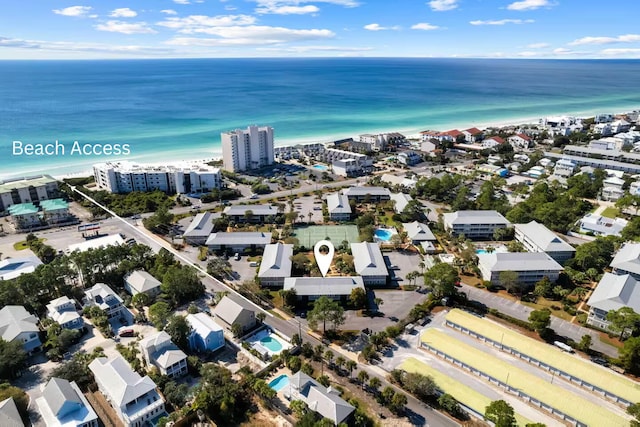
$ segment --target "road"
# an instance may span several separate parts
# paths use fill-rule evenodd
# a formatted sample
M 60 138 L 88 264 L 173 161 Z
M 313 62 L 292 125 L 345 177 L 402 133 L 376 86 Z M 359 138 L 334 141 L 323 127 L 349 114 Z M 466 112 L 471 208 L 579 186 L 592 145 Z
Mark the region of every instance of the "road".
M 282 319 L 265 310 L 240 294 L 234 289 L 210 275 L 199 266 L 190 261 L 163 239 L 147 230 L 136 221 L 132 222 L 118 216 L 112 211 L 89 196 L 78 190 L 74 186 L 70 186 L 72 190 L 114 217 L 114 219 L 121 222 L 126 230 L 136 236 L 136 240 L 150 246 L 156 253 L 160 248 L 164 248 L 174 255 L 177 260 L 198 270 L 204 277 L 203 283 L 208 291 L 212 293 L 225 291 L 231 293 L 234 300 L 249 309 L 264 312 L 267 316 L 265 323 L 289 337 L 300 332 L 303 341 L 316 345 L 322 342 L 312 335 L 295 319 Z M 430 408 L 408 394 L 407 412 L 412 423 L 417 426 L 448 427 L 458 426 L 459 424 L 448 417 Z M 391 384 L 387 381 L 385 372 L 379 368 L 359 363 L 357 368 L 366 370 L 369 374 L 380 378 L 383 387 Z M 332 344 L 331 349 L 336 355 L 342 355 L 356 361 L 355 355 Z M 345 180 L 339 185 L 344 185 Z
M 477 301 L 489 308 L 493 308 L 501 312 L 510 316 L 521 320 L 528 321 L 529 315 L 533 309 L 522 304 L 515 300 L 511 300 L 490 292 L 463 283 L 460 291 L 466 293 L 469 300 Z M 569 338 L 577 342 L 581 340 L 582 336 L 586 334 L 592 336 L 592 349 L 612 357 L 618 357 L 618 352 L 616 348 L 601 341 L 599 333 L 593 330 L 566 321 L 555 316 L 551 316 L 551 323 L 550 327 L 559 335 Z

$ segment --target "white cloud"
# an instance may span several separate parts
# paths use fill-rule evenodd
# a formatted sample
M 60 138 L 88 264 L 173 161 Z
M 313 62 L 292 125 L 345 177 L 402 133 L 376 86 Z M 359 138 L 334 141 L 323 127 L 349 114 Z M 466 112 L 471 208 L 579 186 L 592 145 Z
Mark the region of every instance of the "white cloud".
M 263 14 L 293 15 L 296 14 L 298 15 L 314 13 L 318 12 L 320 10 L 317 6 L 313 5 L 298 6 L 294 5 L 285 5 L 271 4 L 256 8 L 256 13 Z
M 573 46 L 578 45 L 597 45 L 619 43 L 627 43 L 640 42 L 640 34 L 628 34 L 615 37 L 593 37 L 589 36 L 578 39 L 568 44 Z
M 190 4 L 190 1 L 188 0 L 173 0 L 174 3 L 182 5 L 186 5 Z
M 534 10 L 543 7 L 552 5 L 549 0 L 524 0 L 520 1 L 517 1 L 508 5 L 506 9 L 519 11 L 528 10 Z
M 531 19 L 526 20 L 516 19 L 503 19 L 501 20 L 478 20 L 470 21 L 470 24 L 475 26 L 486 25 L 490 25 L 499 26 L 507 24 L 526 24 L 536 22 Z
M 206 33 L 208 29 L 219 27 L 238 26 L 249 25 L 256 23 L 256 18 L 249 15 L 220 15 L 216 16 L 196 15 L 191 15 L 186 17 L 169 17 L 162 21 L 156 23 L 156 25 L 175 30 L 183 34 Z
M 394 30 L 398 30 L 401 28 L 398 26 L 386 27 L 380 26 L 380 25 L 376 23 L 372 23 L 372 24 L 365 25 L 363 28 L 370 31 L 377 31 Z
M 78 17 L 87 16 L 92 9 L 92 7 L 88 6 L 72 6 L 67 8 L 59 9 L 55 9 L 52 11 L 56 14 L 65 16 Z
M 526 46 L 526 47 L 530 49 L 539 49 L 546 48 L 550 46 L 548 43 L 533 43 Z
M 111 17 L 118 18 L 132 18 L 137 16 L 137 12 L 129 8 L 117 8 L 112 11 L 109 16 Z
M 177 37 L 164 42 L 169 45 L 186 46 L 224 46 L 263 45 L 284 43 L 294 41 L 324 39 L 336 36 L 332 31 L 324 29 L 311 29 L 305 30 L 291 29 L 282 27 L 256 26 L 250 26 L 212 27 L 200 32 L 216 36 L 218 38 Z
M 541 54 L 541 52 L 531 51 L 525 51 L 517 53 L 517 56 L 522 57 L 533 57 L 540 56 Z
M 439 26 L 434 25 L 427 23 L 418 23 L 412 26 L 411 25 L 411 29 L 418 30 L 422 30 L 427 31 L 436 30 L 440 28 Z
M 177 12 L 175 10 L 171 9 L 163 9 L 165 10 L 161 10 L 160 12 L 167 15 L 177 15 Z
M 95 28 L 100 31 L 113 32 L 125 34 L 153 34 L 157 32 L 151 28 L 144 22 L 133 23 L 111 20 L 97 25 L 96 24 Z
M 576 55 L 581 53 L 583 52 L 579 52 L 575 51 L 565 48 L 557 48 L 552 51 L 552 53 L 555 55 Z
M 456 9 L 458 6 L 458 0 L 431 0 L 428 4 L 433 11 L 446 11 Z
M 161 55 L 165 56 L 174 52 L 174 50 L 164 47 L 155 47 L 132 45 L 112 45 L 93 43 L 75 42 L 53 41 L 27 40 L 3 37 L 0 36 L 0 48 L 9 48 L 26 49 L 47 51 L 70 52 L 85 52 L 108 53 L 139 56 L 142 55 Z
M 600 54 L 610 56 L 636 56 L 640 55 L 640 48 L 609 48 L 601 51 L 600 50 Z
M 285 48 L 271 47 L 260 47 L 256 48 L 257 51 L 270 52 L 282 52 L 297 53 L 320 52 L 359 52 L 370 51 L 374 49 L 370 47 L 351 47 L 329 46 L 293 46 Z

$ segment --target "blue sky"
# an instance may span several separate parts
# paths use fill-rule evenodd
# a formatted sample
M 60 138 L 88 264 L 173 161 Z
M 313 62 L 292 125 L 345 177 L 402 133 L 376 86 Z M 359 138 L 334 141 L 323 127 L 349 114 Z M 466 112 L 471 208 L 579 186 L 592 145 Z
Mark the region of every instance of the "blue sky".
M 636 0 L 618 0 L 611 2 L 590 0 L 274 0 L 22 0 L 3 1 L 0 7 L 0 59 L 66 59 L 176 57 L 232 57 L 345 56 L 561 58 L 640 58 L 640 2 Z

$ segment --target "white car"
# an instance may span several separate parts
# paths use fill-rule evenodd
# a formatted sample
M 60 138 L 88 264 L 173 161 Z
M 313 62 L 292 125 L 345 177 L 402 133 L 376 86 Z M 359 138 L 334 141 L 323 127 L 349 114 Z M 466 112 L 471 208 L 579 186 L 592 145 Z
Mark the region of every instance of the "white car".
M 257 199 L 259 197 L 258 194 L 254 193 L 252 195 L 251 193 L 250 199 Z

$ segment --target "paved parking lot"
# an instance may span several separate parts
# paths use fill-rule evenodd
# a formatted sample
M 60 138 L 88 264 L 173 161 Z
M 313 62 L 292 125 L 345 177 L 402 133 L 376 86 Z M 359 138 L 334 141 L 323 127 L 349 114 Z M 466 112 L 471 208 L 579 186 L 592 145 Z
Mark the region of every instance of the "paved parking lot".
M 322 202 L 315 196 L 310 196 L 300 197 L 294 200 L 294 211 L 298 213 L 298 215 L 303 215 L 305 218 L 301 221 L 299 218 L 295 221 L 304 223 L 309 221 L 309 213 L 312 214 L 311 218 L 311 222 L 319 223 L 323 223 L 322 208 Z
M 392 251 L 383 253 L 387 267 L 394 265 L 399 268 L 389 271 L 392 279 L 395 278 L 398 285 L 409 285 L 408 281 L 405 280 L 406 274 L 412 271 L 420 271 L 419 264 L 422 260 L 421 256 L 417 253 L 409 252 Z M 417 285 L 423 285 L 419 278 L 416 282 Z

